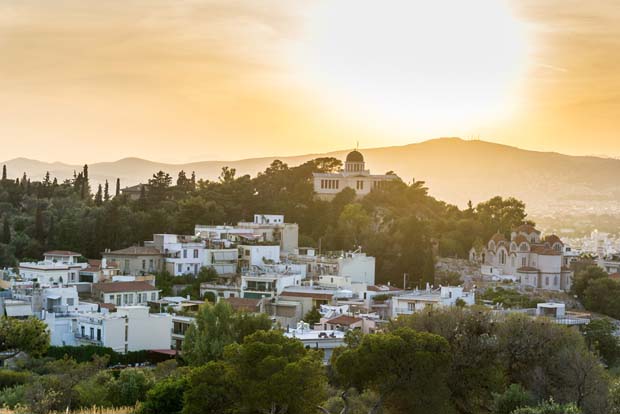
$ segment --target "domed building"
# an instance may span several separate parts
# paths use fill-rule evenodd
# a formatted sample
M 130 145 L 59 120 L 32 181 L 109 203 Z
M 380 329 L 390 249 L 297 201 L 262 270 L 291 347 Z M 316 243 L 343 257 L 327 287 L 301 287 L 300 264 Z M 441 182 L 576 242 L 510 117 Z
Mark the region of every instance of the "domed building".
M 313 173 L 314 190 L 318 197 L 325 199 L 330 199 L 347 187 L 354 189 L 359 198 L 371 192 L 371 190 L 380 186 L 384 183 L 399 178 L 395 174 L 375 175 L 371 174 L 366 168 L 364 158 L 361 152 L 354 150 L 347 155 L 344 165 L 344 169 L 336 173 Z

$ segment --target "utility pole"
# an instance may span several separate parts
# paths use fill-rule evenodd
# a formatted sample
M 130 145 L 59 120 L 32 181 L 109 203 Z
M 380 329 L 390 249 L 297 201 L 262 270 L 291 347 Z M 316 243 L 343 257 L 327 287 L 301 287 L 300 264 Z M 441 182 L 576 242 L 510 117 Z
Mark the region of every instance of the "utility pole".
M 408 275 L 407 273 L 403 273 L 403 289 L 406 290 L 407 288 L 407 282 L 406 284 Z

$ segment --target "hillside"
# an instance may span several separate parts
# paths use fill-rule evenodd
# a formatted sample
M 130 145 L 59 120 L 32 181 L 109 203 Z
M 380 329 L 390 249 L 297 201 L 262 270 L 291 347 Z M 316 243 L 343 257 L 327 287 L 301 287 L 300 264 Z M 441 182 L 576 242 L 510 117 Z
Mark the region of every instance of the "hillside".
M 406 181 L 413 179 L 426 181 L 432 195 L 442 200 L 463 206 L 471 199 L 474 203 L 496 195 L 514 196 L 524 200 L 532 212 L 581 210 L 614 211 L 620 198 L 620 160 L 586 156 L 570 156 L 557 153 L 529 151 L 509 146 L 480 141 L 467 141 L 456 138 L 442 138 L 409 145 L 366 149 L 362 150 L 371 172 L 380 173 L 393 170 Z M 235 168 L 239 174 L 255 174 L 263 169 L 274 159 L 278 158 L 291 165 L 297 165 L 307 160 L 321 156 L 331 156 L 343 159 L 348 151 L 338 151 L 322 154 L 312 154 L 289 157 L 270 157 L 229 161 L 208 161 L 183 164 L 166 164 L 135 158 L 127 158 L 112 162 L 95 163 L 89 166 L 91 179 L 97 183 L 108 179 L 112 184 L 119 176 L 123 186 L 144 182 L 157 170 L 164 170 L 174 175 L 182 169 L 188 172 L 195 171 L 199 178 L 215 179 L 224 165 Z M 47 163 L 21 158 L 5 161 L 10 177 L 20 176 L 24 170 L 34 179 L 41 179 L 47 170 L 60 179 L 70 178 L 80 166 L 58 163 Z

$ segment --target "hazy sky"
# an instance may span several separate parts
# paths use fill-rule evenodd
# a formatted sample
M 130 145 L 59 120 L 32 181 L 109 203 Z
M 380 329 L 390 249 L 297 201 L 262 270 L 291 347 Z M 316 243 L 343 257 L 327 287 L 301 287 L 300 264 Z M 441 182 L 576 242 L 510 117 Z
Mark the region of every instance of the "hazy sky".
M 384 0 L 1 0 L 0 5 L 0 160 L 22 156 L 49 161 L 90 162 L 136 156 L 154 160 L 178 162 L 317 152 L 347 148 L 405 144 L 442 136 L 476 137 L 526 148 L 578 154 L 620 155 L 620 8 L 617 0 Z

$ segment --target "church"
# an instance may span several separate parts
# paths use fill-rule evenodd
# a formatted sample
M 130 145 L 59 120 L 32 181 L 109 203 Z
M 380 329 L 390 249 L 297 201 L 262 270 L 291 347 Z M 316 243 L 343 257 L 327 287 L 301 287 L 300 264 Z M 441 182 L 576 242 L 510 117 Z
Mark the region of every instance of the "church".
M 398 176 L 394 174 L 376 175 L 371 174 L 366 168 L 363 155 L 358 150 L 353 150 L 347 155 L 343 170 L 336 173 L 313 173 L 314 192 L 322 199 L 331 199 L 338 193 L 347 187 L 352 188 L 356 193 L 358 197 L 362 197 L 370 193 L 373 188 L 377 188 L 385 182 L 398 179 Z

